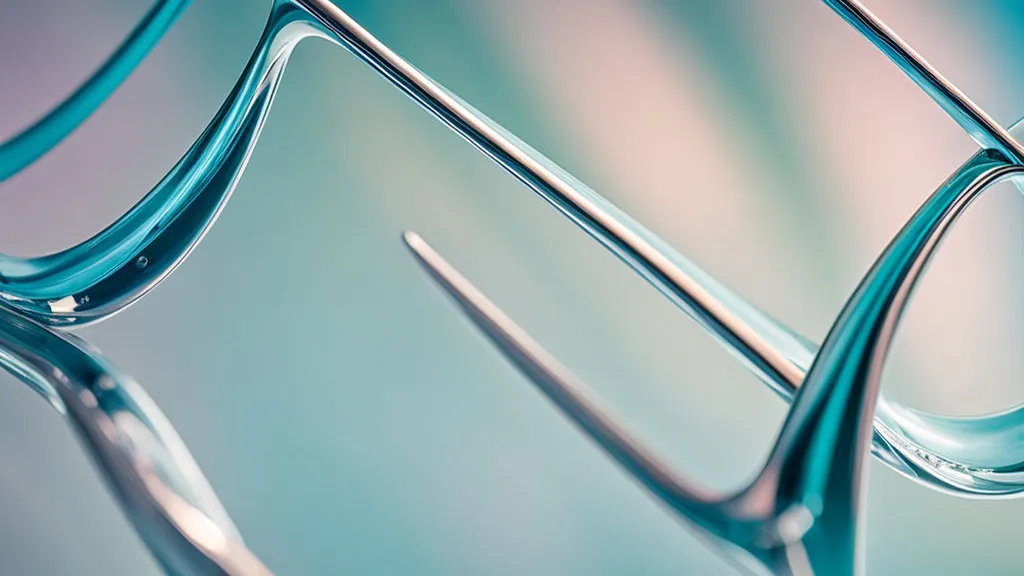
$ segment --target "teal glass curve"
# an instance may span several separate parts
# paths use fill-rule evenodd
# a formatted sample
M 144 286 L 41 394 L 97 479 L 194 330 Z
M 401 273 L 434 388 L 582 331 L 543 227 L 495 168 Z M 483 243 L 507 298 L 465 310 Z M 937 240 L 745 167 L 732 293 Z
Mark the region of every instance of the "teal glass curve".
M 780 396 L 789 400 L 816 356 L 818 347 L 735 294 L 617 207 L 405 61 L 327 0 L 277 0 L 259 43 L 230 95 L 204 133 L 156 187 L 116 222 L 86 242 L 56 254 L 35 258 L 0 257 L 0 303 L 48 325 L 74 326 L 106 318 L 134 302 L 170 273 L 196 246 L 228 200 L 258 138 L 293 47 L 304 38 L 319 37 L 340 45 L 363 60 L 425 109 L 511 173 L 632 268 L 717 339 Z M 893 469 L 924 485 L 963 496 L 1004 497 L 1024 493 L 1024 480 L 1015 471 L 1024 465 L 1024 407 L 967 420 L 920 413 L 881 399 L 872 452 Z M 980 437 L 1010 439 L 999 451 L 968 449 Z M 971 169 L 972 159 L 960 171 Z
M 94 73 L 70 95 L 41 118 L 0 145 L 0 182 L 8 179 L 33 163 L 66 138 L 108 98 L 129 76 L 185 10 L 192 0 L 158 0 L 126 38 Z
M 926 415 L 878 397 L 878 379 L 897 321 L 920 273 L 946 231 L 974 198 L 999 179 L 1021 179 L 1023 155 L 1013 133 L 1000 127 L 858 2 L 834 0 L 826 2 L 894 61 L 985 148 L 965 163 L 922 207 L 880 257 L 844 309 L 823 345 L 819 347 L 748 303 L 608 201 L 408 63 L 327 0 L 276 0 L 262 37 L 230 95 L 202 135 L 151 192 L 112 225 L 81 245 L 41 258 L 0 257 L 0 321 L 17 326 L 7 343 L 0 341 L 0 361 L 64 411 L 92 406 L 98 368 L 73 381 L 78 400 L 63 391 L 60 375 L 100 360 L 91 351 L 67 352 L 75 361 L 37 358 L 39 350 L 23 347 L 27 341 L 48 351 L 76 341 L 52 330 L 103 320 L 137 300 L 169 274 L 195 248 L 227 202 L 259 136 L 293 47 L 304 38 L 321 37 L 348 50 L 518 179 L 625 262 L 742 360 L 763 382 L 793 404 L 776 446 L 758 480 L 741 493 L 712 499 L 669 472 L 594 407 L 537 348 L 457 276 L 440 274 L 439 262 L 420 246 L 420 258 L 507 355 L 562 409 L 641 482 L 693 524 L 719 541 L 732 559 L 773 572 L 854 573 L 858 568 L 857 520 L 864 451 L 869 450 L 894 470 L 926 486 L 962 496 L 1007 497 L 1024 493 L 1024 407 L 970 419 Z M 151 45 L 140 39 L 97 87 L 86 92 L 47 129 L 43 119 L 37 140 L 22 149 L 38 151 L 8 166 L 26 166 L 75 128 L 130 71 Z M 210 516 L 239 558 L 250 558 L 221 509 L 181 498 L 203 517 Z M 119 464 L 90 448 L 109 480 Z M 171 20 L 153 19 L 142 38 L 169 27 Z M 137 502 L 118 493 L 124 486 L 110 480 L 130 516 Z M 149 14 L 178 15 L 163 2 Z M 253 556 L 246 570 L 263 570 Z M 88 427 L 78 421 L 76 430 L 88 437 Z M 191 564 L 167 570 L 189 573 Z M 166 544 L 146 541 L 152 549 Z
M 137 382 L 76 336 L 52 329 L 7 310 L 0 310 L 0 365 L 45 398 L 63 416 L 97 467 L 131 524 L 162 568 L 171 575 L 243 574 L 253 576 L 268 576 L 272 573 L 245 547 L 235 526 L 174 428 Z
M 715 545 L 718 551 L 741 568 L 760 574 L 791 575 L 799 574 L 850 575 L 863 573 L 863 545 L 859 527 L 866 481 L 863 465 L 878 424 L 874 417 L 884 365 L 902 314 L 914 288 L 942 240 L 971 203 L 997 182 L 1024 174 L 1024 167 L 1010 163 L 998 150 L 985 151 L 970 168 L 955 175 L 924 203 L 879 257 L 838 316 L 796 395 L 775 443 L 759 475 L 735 493 L 713 494 L 678 474 L 629 433 L 588 388 L 546 352 L 415 234 L 406 234 L 406 242 L 419 261 L 473 323 L 493 342 L 509 361 L 590 438 L 663 504 Z

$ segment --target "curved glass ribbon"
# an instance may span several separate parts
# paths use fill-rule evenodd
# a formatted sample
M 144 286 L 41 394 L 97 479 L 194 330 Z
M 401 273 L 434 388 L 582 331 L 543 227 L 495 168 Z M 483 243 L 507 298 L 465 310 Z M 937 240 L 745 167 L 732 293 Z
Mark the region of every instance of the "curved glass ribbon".
M 175 575 L 204 575 L 221 574 L 267 576 L 271 574 L 242 543 L 240 535 L 190 454 L 168 421 L 139 385 L 76 336 L 55 331 L 8 310 L 0 310 L 0 365 L 42 395 L 65 418 L 91 456 L 130 522 L 166 572 Z
M 38 258 L 0 257 L 0 362 L 68 413 L 140 533 L 166 568 L 173 573 L 267 573 L 247 550 L 173 432 L 130 381 L 76 341 L 44 326 L 73 326 L 104 319 L 134 302 L 170 273 L 197 245 L 230 196 L 258 138 L 293 46 L 306 37 L 321 37 L 348 50 L 531 189 L 621 259 L 702 326 L 793 406 L 763 473 L 748 489 L 727 497 L 713 497 L 675 477 L 600 412 L 564 371 L 417 239 L 409 238 L 422 260 L 496 343 L 571 417 L 658 496 L 745 561 L 774 572 L 848 573 L 857 565 L 856 520 L 863 451 L 868 449 L 894 470 L 925 485 L 959 495 L 1008 496 L 1024 493 L 1024 408 L 970 419 L 928 415 L 879 399 L 875 410 L 879 374 L 894 328 L 915 280 L 944 233 L 971 200 L 996 180 L 1024 172 L 1020 143 L 942 77 L 857 1 L 825 0 L 901 67 L 987 149 L 972 157 L 930 198 L 876 262 L 820 348 L 736 295 L 611 203 L 398 56 L 328 0 L 276 0 L 263 35 L 235 87 L 205 131 L 169 173 L 133 208 L 97 236 L 62 252 Z M 29 164 L 83 119 L 126 74 L 177 13 L 172 2 L 160 2 L 126 42 L 121 62 L 70 98 L 69 109 L 41 122 L 38 134 L 12 149 L 38 151 L 8 166 Z M 217 547 L 203 540 L 203 526 L 215 528 Z
M 71 133 L 107 99 L 134 70 L 188 6 L 190 0 L 158 0 L 129 35 L 102 65 L 74 92 L 43 117 L 7 141 L 0 144 L 0 182 L 9 178 L 39 159 Z
M 740 565 L 758 573 L 842 575 L 863 574 L 863 555 L 858 535 L 866 451 L 872 442 L 874 415 L 882 372 L 900 317 L 921 274 L 942 239 L 970 203 L 995 182 L 1024 173 L 1024 167 L 1009 163 L 1001 153 L 993 150 L 982 154 L 974 169 L 950 179 L 916 213 L 877 260 L 839 315 L 795 396 L 777 440 L 760 474 L 747 486 L 733 494 L 715 495 L 679 476 L 635 440 L 617 420 L 600 407 L 600 400 L 480 293 L 417 235 L 406 233 L 406 243 L 436 282 L 448 292 L 466 315 L 538 389 L 640 483 L 699 532 L 718 544 L 721 552 Z M 925 464 L 918 459 L 903 463 L 909 475 Z
M 78 325 L 106 318 L 138 299 L 175 268 L 199 242 L 233 190 L 257 140 L 294 43 L 306 33 L 289 15 L 297 11 L 275 9 L 271 22 L 243 74 L 217 115 L 174 168 L 137 204 L 113 224 L 85 242 L 55 254 L 33 258 L 22 258 L 0 255 L 0 296 L 6 305 L 44 323 L 59 326 Z
M 736 355 L 763 381 L 787 400 L 800 385 L 818 351 L 817 346 L 767 315 L 728 289 L 624 212 L 405 61 L 327 0 L 277 0 L 257 48 L 224 105 L 198 140 L 160 183 L 141 201 L 102 233 L 63 252 L 38 258 L 0 257 L 0 302 L 45 324 L 72 326 L 105 318 L 138 299 L 175 268 L 201 239 L 230 196 L 258 138 L 293 46 L 303 38 L 315 36 L 337 43 L 375 69 L 424 108 L 510 172 L 631 267 Z M 967 420 L 922 414 L 881 400 L 872 452 L 894 469 L 923 484 L 960 495 L 1007 496 L 1024 492 L 1024 478 L 1008 471 L 1024 467 L 1024 409 Z M 994 434 L 1011 441 L 998 451 L 978 449 L 976 440 Z M 977 155 L 957 172 L 971 174 L 984 159 Z

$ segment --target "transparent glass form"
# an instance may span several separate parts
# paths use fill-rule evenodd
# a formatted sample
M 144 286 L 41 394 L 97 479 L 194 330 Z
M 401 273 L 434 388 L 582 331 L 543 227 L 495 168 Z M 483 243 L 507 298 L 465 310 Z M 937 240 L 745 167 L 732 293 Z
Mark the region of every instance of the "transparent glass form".
M 705 329 L 792 406 L 761 474 L 745 489 L 728 496 L 709 495 L 669 471 L 605 414 L 580 384 L 414 234 L 405 237 L 418 258 L 493 342 L 563 411 L 643 485 L 740 564 L 758 572 L 840 574 L 861 571 L 858 523 L 865 451 L 917 483 L 958 496 L 997 498 L 1024 494 L 1024 407 L 973 418 L 953 418 L 923 413 L 887 401 L 878 394 L 879 377 L 901 313 L 923 268 L 960 213 L 994 182 L 1019 178 L 1024 170 L 1024 146 L 942 76 L 858 1 L 829 0 L 825 2 L 899 66 L 984 148 L 965 163 L 925 203 L 880 256 L 847 303 L 824 343 L 815 344 L 751 305 L 604 198 L 394 53 L 328 0 L 275 0 L 264 33 L 231 93 L 204 132 L 179 161 L 141 201 L 96 236 L 58 253 L 30 259 L 0 255 L 0 356 L 3 366 L 35 389 L 69 418 L 139 533 L 167 571 L 176 574 L 258 574 L 270 572 L 248 550 L 172 428 L 138 386 L 94 350 L 59 330 L 106 319 L 145 295 L 186 258 L 214 222 L 233 191 L 257 141 L 294 46 L 304 38 L 319 37 L 344 48 L 513 175 L 622 260 Z M 107 62 L 87 82 L 48 115 L 0 147 L 0 180 L 31 164 L 76 128 L 128 75 L 187 5 L 187 0 L 159 1 Z

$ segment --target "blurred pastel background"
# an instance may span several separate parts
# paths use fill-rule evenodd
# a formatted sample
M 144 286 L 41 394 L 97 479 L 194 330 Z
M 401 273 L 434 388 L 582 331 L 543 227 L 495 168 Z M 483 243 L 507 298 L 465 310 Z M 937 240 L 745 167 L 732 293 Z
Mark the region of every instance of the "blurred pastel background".
M 427 281 L 399 242 L 400 231 L 414 228 L 587 382 L 678 468 L 718 489 L 737 486 L 758 468 L 783 418 L 785 406 L 688 320 L 605 251 L 348 54 L 319 41 L 298 48 L 258 148 L 231 202 L 200 248 L 160 287 L 121 315 L 79 332 L 140 380 L 174 423 L 255 552 L 278 574 L 518 575 L 733 574 L 732 570 L 603 456 L 506 364 Z M 976 147 L 968 137 L 867 42 L 816 0 L 664 0 L 334 0 L 405 57 L 635 215 L 712 273 L 808 336 L 819 340 L 860 277 L 905 219 Z M 264 23 L 270 0 L 196 0 L 143 65 L 95 116 L 50 155 L 1 187 L 0 249 L 22 255 L 55 251 L 90 237 L 143 196 L 203 129 L 236 79 Z M 982 198 L 946 243 L 910 308 L 884 381 L 887 395 L 919 407 L 951 414 L 978 414 L 1024 401 L 1024 198 L 1005 187 Z M 158 571 L 60 418 L 14 378 L 0 375 L 0 574 L 157 575 Z M 1024 501 L 964 501 L 928 491 L 873 463 L 867 505 L 868 574 L 1021 573 Z M 0 1 L 0 138 L 10 137 L 70 92 L 114 48 L 149 6 L 142 0 Z M 1024 114 L 1024 6 L 1005 1 L 869 0 L 870 7 L 1005 126 Z

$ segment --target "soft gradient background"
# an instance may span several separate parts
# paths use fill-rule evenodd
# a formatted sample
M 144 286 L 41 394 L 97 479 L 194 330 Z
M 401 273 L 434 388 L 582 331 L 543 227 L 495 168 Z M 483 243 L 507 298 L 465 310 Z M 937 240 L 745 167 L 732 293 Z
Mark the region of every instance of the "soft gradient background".
M 732 574 L 732 570 L 606 459 L 517 375 L 426 281 L 398 240 L 402 229 L 416 229 L 604 397 L 677 467 L 718 488 L 736 486 L 757 469 L 785 413 L 781 402 L 656 293 L 557 214 L 345 52 L 311 41 L 297 50 L 262 139 L 232 201 L 198 251 L 157 290 L 118 317 L 80 332 L 139 379 L 175 424 L 256 553 L 281 576 L 308 574 Z M 401 54 L 601 191 L 762 307 L 819 339 L 866 268 L 917 206 L 976 146 L 881 55 L 818 1 L 448 0 L 335 0 Z M 0 248 L 12 254 L 43 254 L 88 238 L 143 196 L 197 136 L 229 90 L 259 35 L 270 1 L 196 0 L 177 26 L 111 101 L 53 153 L 1 187 Z M 885 393 L 916 406 L 960 415 L 996 409 L 1024 400 L 1024 199 L 1007 188 L 986 196 L 952 234 L 911 307 L 885 380 Z M 146 575 L 159 572 L 58 415 L 10 376 L 0 376 L 0 574 Z M 1024 501 L 963 501 L 928 491 L 873 463 L 867 517 L 868 574 L 1021 573 Z M 0 139 L 11 136 L 67 94 L 109 53 L 149 5 L 142 0 L 3 0 L 0 4 Z M 1024 10 L 1018 2 L 871 0 L 868 5 L 1004 125 L 1024 114 Z

